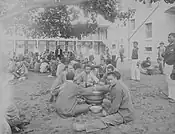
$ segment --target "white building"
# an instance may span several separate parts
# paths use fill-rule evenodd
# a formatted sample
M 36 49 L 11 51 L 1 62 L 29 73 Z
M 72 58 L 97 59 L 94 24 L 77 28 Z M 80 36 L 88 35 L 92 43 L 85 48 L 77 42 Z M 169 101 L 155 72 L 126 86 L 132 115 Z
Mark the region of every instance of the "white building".
M 132 42 L 134 41 L 138 41 L 139 43 L 139 57 L 142 61 L 143 60 L 148 56 L 152 58 L 152 60 L 156 61 L 157 57 L 157 48 L 160 42 L 163 41 L 166 45 L 168 44 L 167 40 L 168 36 L 169 33 L 174 32 L 175 32 L 175 4 L 168 4 L 163 1 L 165 0 L 160 0 L 160 2 L 158 2 L 150 4 L 150 0 L 146 0 L 146 4 L 144 4 L 138 0 L 137 2 L 134 0 L 121 0 L 121 8 L 123 11 L 127 11 L 130 7 L 130 9 L 135 9 L 135 14 L 131 19 L 127 21 L 126 25 L 124 25 L 122 21 L 116 20 L 116 22 L 112 24 L 113 23 L 109 23 L 103 24 L 104 20 L 101 19 L 99 22 L 100 26 L 99 30 L 97 33 L 87 37 L 88 39 L 103 40 L 108 40 L 109 42 L 109 48 L 111 48 L 111 44 L 113 43 L 117 44 L 118 49 L 120 45 L 120 44 L 124 45 L 125 51 L 125 56 L 130 59 L 131 58 L 132 46 Z
M 149 0 L 147 0 L 145 4 L 139 2 L 135 2 L 135 0 L 123 0 L 123 6 L 126 11 L 128 9 L 126 8 L 131 8 L 136 9 L 136 12 L 133 18 L 130 19 L 128 24 L 130 24 L 125 27 L 126 28 L 120 27 L 118 31 L 125 31 L 125 35 L 124 36 L 125 42 L 127 42 L 128 47 L 124 46 L 130 50 L 126 56 L 131 57 L 132 46 L 132 42 L 134 41 L 138 41 L 139 43 L 139 55 L 141 60 L 145 59 L 148 55 L 149 56 L 153 59 L 151 60 L 156 60 L 157 58 L 157 48 L 159 44 L 161 41 L 165 42 L 166 46 L 168 44 L 167 40 L 168 36 L 169 33 L 174 32 L 175 32 L 175 7 L 173 7 L 173 5 L 165 3 L 164 0 L 151 4 L 150 5 Z M 130 39 L 128 42 L 128 38 Z

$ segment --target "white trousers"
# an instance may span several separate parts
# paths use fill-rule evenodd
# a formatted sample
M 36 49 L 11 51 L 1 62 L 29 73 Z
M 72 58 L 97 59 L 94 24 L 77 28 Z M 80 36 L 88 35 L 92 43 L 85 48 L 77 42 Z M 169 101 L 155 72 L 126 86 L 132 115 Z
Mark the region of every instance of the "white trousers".
M 137 59 L 133 59 L 135 60 L 132 60 L 131 67 L 131 79 L 136 80 L 140 80 L 140 70 L 138 66 L 137 65 L 138 60 Z
M 164 71 L 165 73 L 166 80 L 168 87 L 168 94 L 169 98 L 171 98 L 175 100 L 175 80 L 173 80 L 170 78 L 170 74 L 172 73 L 173 66 L 167 65 L 166 63 Z

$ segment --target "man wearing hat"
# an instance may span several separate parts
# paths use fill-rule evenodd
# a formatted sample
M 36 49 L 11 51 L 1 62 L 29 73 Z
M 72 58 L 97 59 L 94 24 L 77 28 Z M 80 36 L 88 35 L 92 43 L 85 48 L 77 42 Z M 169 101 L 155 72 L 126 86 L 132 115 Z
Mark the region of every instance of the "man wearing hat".
M 136 41 L 134 41 L 133 44 L 132 57 L 131 56 L 132 61 L 131 70 L 131 80 L 140 81 L 140 72 L 138 68 L 139 68 L 139 64 L 138 63 L 139 59 L 138 50 L 139 50 L 138 46 L 138 42 Z

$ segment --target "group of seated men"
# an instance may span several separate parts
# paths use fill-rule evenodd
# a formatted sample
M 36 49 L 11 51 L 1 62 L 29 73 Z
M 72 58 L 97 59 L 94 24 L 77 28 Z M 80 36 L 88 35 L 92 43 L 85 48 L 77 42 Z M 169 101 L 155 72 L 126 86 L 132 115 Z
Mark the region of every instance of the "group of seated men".
M 102 115 L 98 119 L 90 120 L 84 123 L 74 123 L 73 128 L 77 131 L 83 131 L 90 132 L 106 128 L 110 125 L 116 125 L 125 124 L 134 121 L 134 111 L 132 102 L 130 92 L 127 86 L 123 83 L 121 79 L 121 75 L 117 69 L 110 64 L 106 65 L 104 59 L 102 64 L 98 66 L 94 66 L 93 64 L 86 64 L 82 67 L 79 63 L 69 63 L 59 74 L 53 84 L 50 90 L 51 94 L 51 101 L 54 105 L 56 109 L 58 115 L 63 118 L 75 117 L 81 114 L 87 113 L 91 105 L 85 103 L 79 103 L 79 98 L 82 98 L 88 95 L 92 94 L 93 91 L 99 91 L 109 95 L 104 99 L 102 106 L 103 108 Z
M 13 73 L 14 78 L 21 79 L 27 78 L 28 70 L 36 72 L 45 73 L 51 72 L 50 73 L 52 74 L 49 76 L 56 76 L 57 67 L 59 63 L 59 59 L 56 59 L 54 52 L 50 51 L 51 52 L 47 51 L 40 54 L 38 53 L 30 53 L 26 55 L 23 55 L 21 54 L 17 56 L 12 59 L 11 60 L 9 66 L 9 71 L 12 75 Z M 66 62 L 66 59 L 70 59 L 74 56 L 72 56 L 74 54 L 70 53 L 65 53 L 63 56 L 63 57 Z M 69 57 L 71 56 L 71 58 Z
M 163 67 L 164 69 L 164 64 L 163 66 L 161 59 L 158 58 L 157 61 L 157 63 L 153 64 L 150 57 L 147 57 L 146 60 L 144 60 L 141 64 L 141 72 L 148 75 L 159 74 L 164 74 Z

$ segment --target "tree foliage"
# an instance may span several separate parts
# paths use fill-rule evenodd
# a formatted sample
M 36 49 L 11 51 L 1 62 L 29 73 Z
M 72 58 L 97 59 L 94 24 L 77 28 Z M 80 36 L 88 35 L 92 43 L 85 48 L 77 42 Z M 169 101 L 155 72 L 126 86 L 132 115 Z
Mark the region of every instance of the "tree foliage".
M 46 8 L 44 12 L 42 13 L 37 17 L 35 15 L 36 20 L 35 33 L 33 36 L 34 37 L 39 36 L 51 38 L 59 37 L 68 38 L 74 37 L 81 38 L 81 36 L 84 36 L 89 34 L 93 32 L 97 27 L 96 21 L 87 21 L 86 23 L 82 23 L 72 24 L 71 22 L 77 19 L 78 19 L 78 11 L 71 8 L 67 9 L 69 8 L 66 6 L 60 6 L 56 7 Z
M 97 23 L 92 23 L 94 24 L 89 23 L 81 24 L 83 23 L 78 23 L 72 26 L 71 34 L 70 32 L 71 37 L 78 37 L 76 38 L 81 39 L 82 36 L 86 36 L 90 34 L 95 32 L 98 26 Z
M 50 37 L 58 37 L 58 36 L 66 38 L 76 37 L 80 38 L 81 36 L 85 36 L 91 33 L 95 32 L 98 27 L 96 17 L 97 19 L 97 15 L 101 15 L 107 20 L 111 22 L 115 22 L 116 18 L 120 18 L 122 20 L 127 19 L 132 16 L 134 12 L 131 9 L 127 12 L 120 12 L 119 8 L 119 4 L 117 0 L 89 0 L 87 1 L 82 3 L 78 5 L 77 5 L 80 9 L 84 11 L 84 16 L 90 16 L 90 21 L 85 22 L 84 24 L 80 23 L 74 24 L 76 25 L 71 25 L 71 21 L 78 18 L 77 14 L 79 13 L 79 12 L 72 9 L 68 9 L 67 6 L 61 6 L 49 8 L 46 8 L 46 10 L 39 18 L 37 22 L 38 28 L 39 33 L 43 33 L 45 36 Z M 70 18 L 70 14 L 73 14 L 73 18 Z M 64 20 L 65 21 L 60 21 L 60 20 Z M 63 9 L 64 7 L 64 10 L 60 10 Z
M 113 22 L 114 22 L 118 12 L 118 4 L 119 4 L 117 0 L 90 0 L 85 2 L 81 4 L 80 3 L 80 7 L 85 11 L 89 13 L 94 13 L 102 15 L 105 19 L 110 21 Z
M 168 4 L 173 4 L 175 1 L 175 0 L 163 0 Z M 150 3 L 154 3 L 159 1 L 161 0 L 150 0 Z M 137 0 L 135 1 L 143 2 L 145 5 L 146 1 L 147 0 Z
M 57 37 L 61 36 L 59 37 L 69 38 L 70 36 L 69 37 L 71 30 L 71 24 L 70 19 L 68 15 L 68 13 L 67 6 L 56 6 L 58 7 L 54 7 L 46 8 L 44 12 L 42 13 L 41 14 L 36 21 L 37 25 L 36 30 L 37 28 L 38 33 L 42 36 L 49 37 L 47 38 Z
M 62 37 L 67 38 L 76 37 L 80 38 L 81 36 L 85 36 L 91 33 L 95 32 L 95 31 L 98 27 L 96 19 L 98 14 L 102 15 L 105 19 L 111 22 L 114 22 L 118 17 L 121 21 L 127 19 L 133 15 L 133 11 L 131 9 L 127 12 L 121 12 L 120 13 L 118 0 L 89 0 L 85 2 L 77 5 L 78 7 L 84 11 L 84 16 L 89 17 L 90 15 L 90 19 L 86 22 L 82 24 L 82 23 L 77 22 L 79 23 L 72 25 L 72 21 L 79 19 L 78 15 L 79 11 L 75 10 L 72 8 L 68 8 L 69 6 L 64 5 L 53 7 L 49 7 L 45 8 L 43 12 L 38 13 L 38 11 L 36 10 L 32 10 L 28 12 L 29 20 L 32 20 L 27 23 L 27 22 L 21 24 L 20 20 L 13 27 L 17 27 L 22 26 L 21 31 L 23 29 L 25 34 L 28 36 L 32 36 L 33 38 L 38 37 L 48 37 L 46 38 Z M 24 4 L 26 0 L 19 0 L 17 0 Z M 12 27 L 9 31 L 14 31 Z M 16 34 L 18 33 L 22 34 L 22 32 L 16 32 Z M 26 24 L 26 26 L 24 29 L 24 24 Z M 16 25 L 19 24 L 19 26 Z

